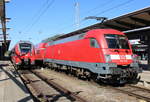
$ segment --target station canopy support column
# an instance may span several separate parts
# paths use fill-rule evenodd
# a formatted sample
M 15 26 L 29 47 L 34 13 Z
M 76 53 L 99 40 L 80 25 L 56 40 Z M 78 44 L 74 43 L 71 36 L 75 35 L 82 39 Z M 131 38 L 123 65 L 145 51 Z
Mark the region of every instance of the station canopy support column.
M 150 70 L 150 34 L 146 37 L 148 37 L 148 67 Z

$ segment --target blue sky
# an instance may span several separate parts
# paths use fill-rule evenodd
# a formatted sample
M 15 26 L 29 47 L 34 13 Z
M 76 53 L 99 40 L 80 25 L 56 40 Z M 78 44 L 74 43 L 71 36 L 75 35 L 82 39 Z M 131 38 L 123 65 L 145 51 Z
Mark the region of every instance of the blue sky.
M 150 6 L 150 0 L 11 0 L 10 3 L 6 3 L 6 16 L 11 19 L 11 21 L 7 23 L 7 27 L 12 28 L 12 29 L 8 31 L 8 33 L 11 38 L 11 42 L 10 49 L 20 40 L 29 40 L 35 44 L 39 43 L 42 40 L 48 37 L 49 37 L 53 36 L 57 34 L 68 33 L 73 31 L 76 29 L 75 22 L 75 2 L 78 2 L 80 6 L 79 8 L 80 10 L 80 24 L 79 29 L 93 24 L 98 23 L 98 21 L 94 20 L 82 20 L 86 17 L 91 16 L 106 17 L 109 19 L 111 19 L 128 13 L 145 8 Z

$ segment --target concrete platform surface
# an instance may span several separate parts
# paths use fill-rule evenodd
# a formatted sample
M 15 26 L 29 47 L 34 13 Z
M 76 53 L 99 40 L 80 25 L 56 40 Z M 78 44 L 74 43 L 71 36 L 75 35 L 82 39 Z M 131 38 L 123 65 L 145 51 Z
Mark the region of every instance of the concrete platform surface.
M 10 61 L 0 61 L 0 102 L 33 102 L 32 98 L 29 93 L 25 86 L 24 85 L 20 78 L 15 71 L 13 66 L 12 65 Z
M 142 71 L 144 72 L 140 73 L 141 77 L 142 82 L 143 81 L 150 82 L 150 71 Z

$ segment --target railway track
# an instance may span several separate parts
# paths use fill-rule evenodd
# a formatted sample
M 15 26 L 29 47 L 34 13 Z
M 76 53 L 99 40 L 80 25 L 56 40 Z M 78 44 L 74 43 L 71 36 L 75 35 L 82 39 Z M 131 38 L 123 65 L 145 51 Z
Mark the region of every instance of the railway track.
M 137 98 L 139 99 L 146 100 L 144 101 L 150 102 L 150 89 L 148 89 L 136 86 L 132 85 L 125 85 L 127 86 L 119 87 L 108 87 L 118 91 L 122 93 L 124 93 Z
M 95 80 L 91 80 L 89 81 L 88 82 L 88 83 L 92 83 L 92 85 L 94 85 L 100 88 L 108 88 L 118 91 L 122 93 L 128 94 L 130 96 L 137 97 L 135 98 L 139 99 L 146 100 L 144 101 L 150 102 L 150 89 L 148 89 L 140 87 L 133 85 L 127 85 L 120 87 L 115 87 L 108 85 L 105 86 L 103 83 L 102 85 L 97 82 L 93 81 Z
M 87 83 L 91 83 L 91 84 L 100 88 L 108 88 L 118 91 L 122 93 L 127 94 L 130 96 L 136 97 L 137 99 L 141 99 L 146 101 L 149 102 L 150 102 L 150 89 L 148 89 L 140 87 L 133 85 L 127 85 L 120 87 L 114 87 L 109 85 L 101 84 L 97 82 L 93 81 L 95 80 L 89 80 L 91 81 L 87 81 Z
M 149 102 L 150 102 L 150 89 L 148 89 L 140 87 L 133 85 L 127 85 L 120 87 L 115 87 L 108 85 L 105 86 L 103 83 L 102 85 L 98 83 L 93 80 L 89 80 L 91 81 L 87 81 L 87 83 L 93 83 L 91 84 L 100 88 L 106 88 L 115 90 L 125 94 L 129 94 L 127 95 L 135 97 L 138 99 L 141 99 L 146 101 Z M 42 74 L 41 76 L 43 77 Z M 37 74 L 36 72 L 35 74 Z
M 137 99 L 141 99 L 145 101 L 143 102 L 147 101 L 145 102 L 150 102 L 150 89 L 144 88 L 138 86 L 132 85 L 127 85 L 120 87 L 116 87 L 108 85 L 105 86 L 104 84 L 100 85 L 101 84 L 94 82 L 96 81 L 90 81 L 91 84 L 100 88 L 105 88 L 112 89 L 119 92 L 126 94 L 130 96 L 136 97 Z
M 54 82 L 53 79 L 49 79 L 45 77 L 47 75 L 44 75 L 39 72 L 32 70 L 31 72 L 27 72 L 25 71 L 20 73 L 24 73 L 23 77 L 23 81 L 24 80 L 26 84 L 30 84 L 30 86 L 35 89 L 32 89 L 36 92 L 36 96 L 34 97 L 40 98 L 40 100 L 48 101 L 52 100 L 48 97 L 51 96 L 49 97 L 54 97 L 58 95 L 58 93 L 49 94 L 49 95 L 44 93 L 40 90 L 39 89 L 36 84 L 33 83 L 40 81 L 38 80 L 43 80 L 45 82 L 50 86 L 62 94 L 62 96 L 64 96 L 68 98 L 66 99 L 70 101 L 73 102 L 71 101 L 80 102 L 86 102 L 88 101 L 78 96 L 77 95 L 75 92 L 72 92 L 67 89 L 66 89 L 60 85 Z M 96 86 L 100 88 L 106 88 L 115 90 L 125 94 L 129 94 L 127 95 L 135 97 L 138 99 L 141 99 L 146 101 L 149 102 L 150 102 L 150 90 L 148 89 L 147 89 L 140 87 L 131 85 L 127 85 L 122 87 L 113 87 L 108 85 L 106 86 L 100 85 L 94 81 L 90 80 L 92 81 L 88 81 L 86 82 L 91 83 Z M 39 79 L 34 80 L 34 78 L 32 78 L 27 75 L 24 75 L 27 73 L 31 73 L 37 76 Z M 48 90 L 42 86 L 42 90 Z M 62 100 L 61 102 L 63 102 Z
M 23 80 L 27 87 L 29 87 L 30 90 L 33 91 L 34 96 L 36 97 L 38 101 L 50 102 L 59 101 L 60 101 L 59 99 L 63 97 L 63 100 L 62 98 L 61 102 L 65 101 L 64 102 L 68 101 L 66 102 L 86 102 L 88 101 L 78 96 L 76 92 L 72 92 L 58 84 L 53 81 L 53 79 L 49 79 L 37 72 L 33 70 L 31 72 L 26 70 L 22 70 L 18 72 L 20 73 Z M 47 85 L 47 86 L 45 85 L 46 83 Z M 51 87 L 48 87 L 49 86 Z

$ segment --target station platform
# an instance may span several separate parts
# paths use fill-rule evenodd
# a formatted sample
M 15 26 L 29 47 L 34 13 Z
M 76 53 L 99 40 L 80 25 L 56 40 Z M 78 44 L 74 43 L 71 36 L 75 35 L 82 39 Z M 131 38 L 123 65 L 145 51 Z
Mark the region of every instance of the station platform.
M 27 89 L 26 88 L 18 75 L 14 69 L 14 68 L 11 63 L 10 61 L 0 61 L 0 102 L 33 102 L 32 98 L 29 93 Z
M 139 66 L 144 70 L 142 71 L 144 72 L 140 73 L 142 83 L 143 82 L 148 82 L 150 85 L 150 67 L 148 65 L 148 61 L 146 60 L 139 60 L 140 64 L 139 62 Z
M 145 81 L 149 83 L 150 83 L 150 71 L 146 71 L 142 70 L 144 71 L 140 74 L 141 76 L 141 81 Z

